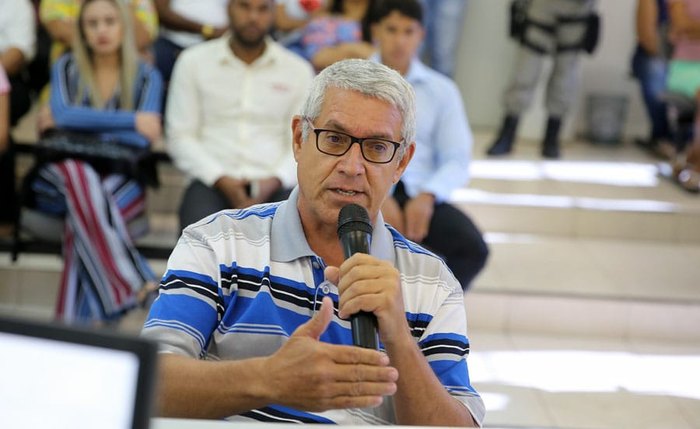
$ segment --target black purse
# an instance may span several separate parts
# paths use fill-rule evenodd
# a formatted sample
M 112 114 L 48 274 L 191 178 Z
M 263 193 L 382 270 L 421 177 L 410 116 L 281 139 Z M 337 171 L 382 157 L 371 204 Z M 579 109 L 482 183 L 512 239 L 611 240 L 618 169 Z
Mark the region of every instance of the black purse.
M 36 148 L 37 165 L 69 159 L 75 159 L 83 161 L 91 165 L 100 175 L 117 174 L 122 174 L 135 179 L 142 184 L 157 187 L 158 183 L 155 161 L 149 148 L 140 148 L 120 143 L 116 140 L 106 138 L 98 133 L 94 133 L 60 130 L 49 130 L 38 140 Z

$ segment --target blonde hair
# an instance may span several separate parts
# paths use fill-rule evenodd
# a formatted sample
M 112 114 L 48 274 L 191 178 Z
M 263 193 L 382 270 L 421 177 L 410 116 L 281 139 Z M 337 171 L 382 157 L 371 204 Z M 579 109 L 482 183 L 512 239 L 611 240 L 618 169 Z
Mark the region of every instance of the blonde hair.
M 135 109 L 134 90 L 138 64 L 138 55 L 135 43 L 133 25 L 130 12 L 122 0 L 101 0 L 107 1 L 115 6 L 118 11 L 121 20 L 123 37 L 121 41 L 120 54 L 120 109 L 131 110 Z M 78 95 L 77 102 L 81 103 L 86 93 L 89 94 L 90 103 L 93 108 L 102 108 L 107 100 L 103 100 L 96 86 L 93 63 L 93 52 L 87 44 L 82 23 L 85 9 L 90 4 L 100 0 L 83 0 L 78 17 L 75 23 L 77 27 L 74 36 L 72 51 L 76 61 L 80 77 L 78 84 Z

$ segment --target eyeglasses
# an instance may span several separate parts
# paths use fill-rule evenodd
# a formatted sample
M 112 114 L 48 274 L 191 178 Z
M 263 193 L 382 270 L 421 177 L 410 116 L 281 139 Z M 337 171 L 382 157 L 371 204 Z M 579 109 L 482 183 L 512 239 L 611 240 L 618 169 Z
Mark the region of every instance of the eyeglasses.
M 394 157 L 397 150 L 402 144 L 390 140 L 372 137 L 368 138 L 359 138 L 339 131 L 333 130 L 315 128 L 309 118 L 305 118 L 311 126 L 312 130 L 316 136 L 316 146 L 319 151 L 325 154 L 335 156 L 341 156 L 348 152 L 354 143 L 358 143 L 360 147 L 364 159 L 372 163 L 383 164 L 391 162 Z

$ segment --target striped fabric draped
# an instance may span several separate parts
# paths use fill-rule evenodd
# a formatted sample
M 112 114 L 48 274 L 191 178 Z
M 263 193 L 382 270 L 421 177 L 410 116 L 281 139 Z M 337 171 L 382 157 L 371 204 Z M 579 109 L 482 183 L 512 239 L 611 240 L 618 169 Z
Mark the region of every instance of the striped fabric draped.
M 37 208 L 43 212 L 65 217 L 65 234 L 63 247 L 64 267 L 56 308 L 56 318 L 68 323 L 115 319 L 137 304 L 137 294 L 147 281 L 155 281 L 155 276 L 146 261 L 134 246 L 132 237 L 145 233 L 146 225 L 144 221 L 145 200 L 144 191 L 137 182 L 120 175 L 99 176 L 89 164 L 75 160 L 65 160 L 43 166 L 32 186 L 36 196 Z

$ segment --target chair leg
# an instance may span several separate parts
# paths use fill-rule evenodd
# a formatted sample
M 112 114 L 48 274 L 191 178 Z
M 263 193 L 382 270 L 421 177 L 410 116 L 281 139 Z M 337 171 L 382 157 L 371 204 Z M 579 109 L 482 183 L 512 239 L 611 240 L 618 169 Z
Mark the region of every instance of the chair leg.
M 20 225 L 20 216 L 18 213 L 13 233 L 12 245 L 11 250 L 11 260 L 14 264 L 18 259 L 18 257 L 21 250 Z

